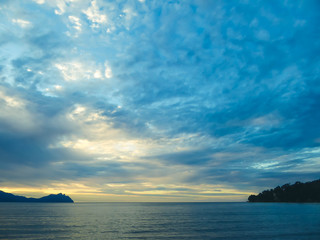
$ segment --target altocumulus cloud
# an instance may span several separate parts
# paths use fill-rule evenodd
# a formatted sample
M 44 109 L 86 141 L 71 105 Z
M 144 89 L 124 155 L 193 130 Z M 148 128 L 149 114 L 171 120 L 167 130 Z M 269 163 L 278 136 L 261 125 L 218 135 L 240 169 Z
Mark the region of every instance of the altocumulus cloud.
M 100 196 L 104 200 L 177 200 L 181 201 L 244 200 L 249 193 L 287 182 L 312 180 L 319 176 L 320 159 L 320 57 L 319 14 L 320 6 L 318 1 L 200 1 L 109 1 L 56 0 L 18 1 L 1 1 L 0 13 L 0 186 L 9 189 L 46 189 L 71 192 L 81 200 L 86 194 Z

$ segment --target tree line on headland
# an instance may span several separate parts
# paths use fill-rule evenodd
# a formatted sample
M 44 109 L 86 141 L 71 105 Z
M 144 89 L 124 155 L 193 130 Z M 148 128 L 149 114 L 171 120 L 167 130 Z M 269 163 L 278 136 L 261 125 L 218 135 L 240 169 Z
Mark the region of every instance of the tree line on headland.
M 320 202 L 320 180 L 315 180 L 315 181 L 303 183 L 297 182 L 291 185 L 290 184 L 286 184 L 282 186 L 278 186 L 273 189 L 265 190 L 257 195 L 250 195 L 248 199 L 249 202 L 297 202 L 301 203 L 308 202 Z

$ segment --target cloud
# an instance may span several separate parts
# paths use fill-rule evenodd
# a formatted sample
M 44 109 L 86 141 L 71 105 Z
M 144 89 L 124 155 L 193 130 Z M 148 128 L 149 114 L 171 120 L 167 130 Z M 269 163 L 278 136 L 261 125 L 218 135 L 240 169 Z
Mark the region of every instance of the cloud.
M 60 0 L 56 1 L 57 5 L 56 4 L 57 9 L 55 9 L 54 13 L 58 15 L 61 15 L 65 13 L 66 9 L 66 2 L 63 0 Z
M 105 69 L 104 74 L 105 78 L 111 78 L 112 76 L 112 69 L 107 65 L 109 64 L 105 63 Z
M 23 133 L 34 132 L 38 129 L 37 128 L 35 122 L 35 116 L 29 111 L 27 106 L 28 102 L 22 99 L 17 96 L 11 96 L 6 92 L 4 88 L 0 88 L 0 99 L 1 103 L 0 108 L 1 113 L 2 113 L 0 117 L 1 127 L 0 129 L 3 131 L 7 131 L 9 128 L 11 131 Z
M 32 23 L 29 21 L 21 19 L 12 19 L 12 22 L 19 25 L 21 28 L 27 28 L 32 26 Z
M 319 41 L 316 36 L 319 14 L 316 2 L 304 2 L 298 5 L 280 1 L 276 4 L 247 1 L 235 4 L 213 1 L 178 2 L 126 1 L 117 2 L 95 1 L 38 1 L 6 1 L 1 7 L 0 19 L 4 27 L 0 39 L 1 50 L 0 59 L 0 132 L 1 181 L 16 186 L 30 180 L 32 187 L 47 187 L 56 190 L 59 186 L 71 190 L 65 184 L 76 187 L 75 182 L 80 182 L 78 194 L 90 187 L 103 196 L 148 197 L 161 195 L 177 199 L 210 200 L 219 195 L 244 197 L 249 192 L 295 180 L 311 180 L 318 174 L 319 122 Z
M 80 23 L 80 19 L 74 16 L 70 16 L 68 17 L 70 21 L 73 25 L 73 28 L 79 31 L 81 31 L 81 28 L 82 24 Z
M 87 17 L 89 21 L 91 21 L 92 24 L 91 27 L 95 28 L 99 27 L 100 24 L 106 24 L 107 22 L 107 15 L 104 14 L 100 12 L 98 5 L 96 0 L 92 0 L 94 1 L 91 1 L 91 5 L 88 9 L 83 11 L 83 12 Z
M 44 4 L 45 2 L 45 0 L 32 0 L 38 4 Z

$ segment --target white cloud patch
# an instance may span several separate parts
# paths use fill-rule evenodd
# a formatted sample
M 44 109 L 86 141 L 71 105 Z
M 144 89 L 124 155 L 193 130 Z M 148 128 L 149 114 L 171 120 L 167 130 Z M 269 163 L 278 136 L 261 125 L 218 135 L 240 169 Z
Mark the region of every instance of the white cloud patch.
M 87 16 L 88 20 L 92 22 L 91 28 L 97 28 L 102 24 L 106 24 L 107 22 L 107 15 L 102 13 L 99 8 L 96 1 L 95 0 L 91 2 L 91 6 L 86 10 L 83 11 L 83 13 Z
M 59 63 L 55 64 L 55 66 L 61 73 L 63 77 L 66 81 L 74 81 L 79 80 L 82 78 L 87 78 L 89 77 L 88 73 L 84 70 L 84 66 L 81 63 L 77 62 L 68 62 L 66 63 Z
M 95 76 L 93 77 L 99 79 L 103 78 L 103 76 L 100 70 L 96 70 L 93 76 Z
M 40 4 L 40 5 L 45 3 L 45 0 L 32 0 L 38 4 Z
M 56 63 L 55 66 L 60 72 L 63 77 L 64 81 L 77 81 L 95 79 L 104 79 L 104 78 L 101 72 L 102 72 L 102 68 L 100 69 L 93 63 L 89 63 L 78 61 L 69 61 L 71 62 Z M 112 73 L 110 72 L 108 76 Z
M 54 10 L 55 14 L 60 15 L 64 14 L 66 10 L 66 6 L 67 8 L 65 1 L 61 0 L 59 1 L 57 1 L 57 6 L 56 4 L 57 9 Z
M 77 17 L 73 16 L 69 16 L 68 18 L 72 25 L 74 29 L 78 30 L 76 31 L 81 31 L 82 29 L 81 30 L 82 25 L 80 19 Z
M 113 76 L 111 67 L 107 64 L 109 63 L 105 63 L 105 73 L 104 71 L 105 78 L 110 79 L 108 78 L 112 78 L 112 76 Z
M 12 22 L 18 25 L 22 28 L 27 28 L 32 27 L 32 23 L 29 21 L 21 19 L 12 19 Z

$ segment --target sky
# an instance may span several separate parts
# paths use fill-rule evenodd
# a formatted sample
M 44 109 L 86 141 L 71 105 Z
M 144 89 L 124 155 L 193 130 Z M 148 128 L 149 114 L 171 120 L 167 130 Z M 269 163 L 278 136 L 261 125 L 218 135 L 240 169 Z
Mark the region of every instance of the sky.
M 319 179 L 320 170 L 320 2 L 316 0 L 301 1 L 281 0 L 260 1 L 254 0 L 229 1 L 217 0 L 172 0 L 166 1 L 132 0 L 0 0 L 0 190 L 34 197 L 61 192 L 67 194 L 77 201 L 245 201 L 249 195 L 287 183 L 303 182 Z

